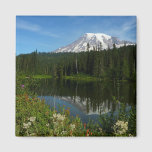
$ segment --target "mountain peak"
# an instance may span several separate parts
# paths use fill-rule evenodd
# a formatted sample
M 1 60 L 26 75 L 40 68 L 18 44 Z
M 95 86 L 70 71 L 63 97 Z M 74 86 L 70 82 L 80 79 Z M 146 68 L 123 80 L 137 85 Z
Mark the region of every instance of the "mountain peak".
M 85 33 L 85 35 L 90 36 L 105 36 L 112 37 L 108 35 L 103 33 Z
M 89 50 L 92 50 L 93 50 L 93 48 L 98 46 L 101 42 L 102 46 L 102 50 L 107 49 L 109 48 L 107 47 L 113 48 L 113 44 L 115 44 L 117 48 L 121 47 L 125 45 L 135 45 L 135 43 L 123 40 L 119 40 L 118 38 L 110 36 L 106 34 L 102 33 L 85 33 L 84 35 L 77 40 L 70 44 L 64 47 L 58 48 L 60 49 L 55 50 L 56 53 L 61 52 L 79 52 L 86 51 L 88 50 L 87 48 L 87 44 L 88 42 L 90 46 Z
M 100 41 L 102 41 L 103 38 L 108 39 L 106 40 L 111 39 L 111 36 L 108 35 L 103 33 L 87 33 L 83 36 L 85 36 L 89 38 L 95 37 Z

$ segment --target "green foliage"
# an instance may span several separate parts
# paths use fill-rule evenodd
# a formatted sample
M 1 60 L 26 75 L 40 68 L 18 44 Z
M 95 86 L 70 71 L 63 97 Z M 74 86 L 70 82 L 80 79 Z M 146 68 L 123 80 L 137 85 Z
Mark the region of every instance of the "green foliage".
M 24 73 L 22 74 L 39 75 L 51 75 L 56 78 L 57 77 L 62 79 L 64 75 L 65 76 L 68 76 L 75 75 L 79 73 L 83 73 L 86 74 L 100 78 L 121 79 L 126 80 L 136 80 L 136 46 L 125 46 L 120 48 L 116 48 L 114 44 L 114 49 L 102 50 L 101 52 L 102 44 L 99 44 L 94 50 L 90 50 L 89 44 L 87 44 L 88 48 L 88 52 L 72 53 L 40 53 L 34 52 L 30 54 L 23 54 L 16 57 L 16 66 L 17 72 Z
M 113 133 L 112 126 L 113 126 L 115 121 L 113 113 L 111 112 L 112 113 L 105 114 L 100 116 L 99 121 L 102 127 L 102 128 L 106 135 L 110 136 L 114 134 L 111 133 Z
M 45 79 L 52 78 L 52 76 L 50 75 L 33 75 L 32 78 L 37 79 Z
M 101 79 L 91 76 L 90 76 L 86 74 L 78 73 L 80 74 L 75 75 L 65 76 L 64 79 L 71 80 L 85 81 L 96 81 Z
M 123 71 L 122 69 L 123 73 L 122 75 L 123 79 L 129 79 L 130 75 L 129 66 L 129 62 L 128 64 L 126 60 L 124 60 L 123 63 Z
M 133 135 L 136 136 L 136 108 L 132 108 L 130 112 L 130 117 L 129 115 L 128 123 L 129 125 L 128 124 L 129 130 L 128 132 Z

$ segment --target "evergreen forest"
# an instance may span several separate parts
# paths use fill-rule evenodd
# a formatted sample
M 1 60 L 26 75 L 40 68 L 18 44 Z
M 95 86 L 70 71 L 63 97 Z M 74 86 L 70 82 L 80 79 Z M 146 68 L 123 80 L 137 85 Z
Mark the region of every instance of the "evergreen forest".
M 79 74 L 83 75 L 87 75 L 98 78 L 104 78 L 124 80 L 130 80 L 135 81 L 136 79 L 136 45 L 129 46 L 125 46 L 118 48 L 117 49 L 114 44 L 113 49 L 103 50 L 97 47 L 92 50 L 88 50 L 87 52 L 71 53 L 72 52 L 64 53 L 41 53 L 37 52 L 37 50 L 33 52 L 30 54 L 22 54 L 17 56 L 16 59 L 16 69 L 17 73 L 20 73 L 28 75 L 50 75 L 56 78 L 60 78 L 61 79 L 67 76 L 70 76 Z

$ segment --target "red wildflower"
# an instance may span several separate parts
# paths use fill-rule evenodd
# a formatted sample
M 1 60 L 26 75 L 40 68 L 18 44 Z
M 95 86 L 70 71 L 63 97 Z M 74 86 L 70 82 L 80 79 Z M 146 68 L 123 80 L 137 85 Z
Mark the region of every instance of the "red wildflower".
M 86 136 L 90 135 L 87 133 L 89 133 L 89 129 L 87 129 Z
M 70 112 L 68 108 L 66 111 L 65 109 L 65 113 L 68 115 L 70 115 Z
M 47 110 L 45 114 L 48 115 L 49 113 Z
M 28 96 L 29 95 L 25 94 L 25 100 L 28 101 Z
M 86 127 L 86 123 L 84 123 L 84 130 Z
M 72 131 L 70 131 L 70 135 L 72 136 Z

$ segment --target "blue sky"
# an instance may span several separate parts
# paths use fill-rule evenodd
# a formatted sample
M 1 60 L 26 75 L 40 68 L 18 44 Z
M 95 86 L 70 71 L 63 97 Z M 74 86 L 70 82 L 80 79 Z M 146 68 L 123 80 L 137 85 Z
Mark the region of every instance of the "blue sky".
M 16 53 L 17 55 L 25 53 L 30 53 L 37 49 L 39 53 L 40 52 L 49 52 L 54 50 L 60 47 L 67 45 L 71 43 L 77 39 L 85 33 L 103 33 L 108 34 L 108 35 L 117 37 L 122 40 L 128 40 L 134 42 L 136 42 L 136 17 L 134 16 L 17 16 L 16 19 Z

